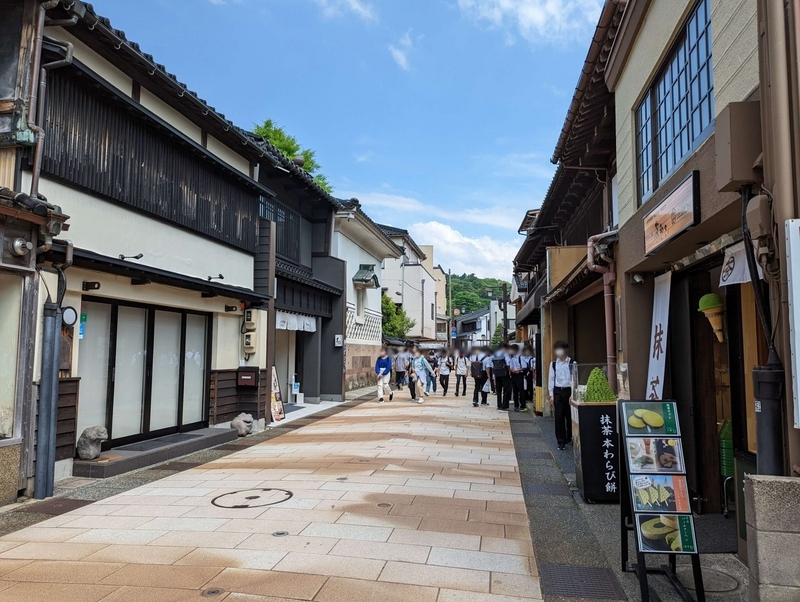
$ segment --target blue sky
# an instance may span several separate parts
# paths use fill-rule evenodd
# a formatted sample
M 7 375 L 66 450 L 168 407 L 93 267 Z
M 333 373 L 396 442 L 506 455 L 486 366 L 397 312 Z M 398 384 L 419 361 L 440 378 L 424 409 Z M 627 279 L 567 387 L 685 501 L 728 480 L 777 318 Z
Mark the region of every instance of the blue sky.
M 339 198 L 357 197 L 374 220 L 409 229 L 419 244 L 435 244 L 435 261 L 455 273 L 474 272 L 481 276 L 509 277 L 513 258 L 522 238 L 515 232 L 526 210 L 539 206 L 554 171 L 550 159 L 598 18 L 601 0 L 140 0 L 133 2 L 94 0 L 94 8 L 222 113 L 244 128 L 270 117 L 315 151 Z

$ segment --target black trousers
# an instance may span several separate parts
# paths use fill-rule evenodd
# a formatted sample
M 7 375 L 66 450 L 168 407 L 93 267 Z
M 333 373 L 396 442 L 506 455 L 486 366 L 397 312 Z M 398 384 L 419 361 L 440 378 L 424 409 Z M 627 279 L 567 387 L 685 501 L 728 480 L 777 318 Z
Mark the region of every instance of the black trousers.
M 485 405 L 489 402 L 487 402 L 488 393 L 483 391 L 483 387 L 484 387 L 488 378 L 486 373 L 482 373 L 481 377 L 473 378 L 474 383 L 473 400 L 473 404 L 478 405 L 479 394 L 480 395 L 481 403 Z
M 447 394 L 448 386 L 449 388 L 449 383 L 450 375 L 448 374 L 446 375 L 441 375 L 439 376 L 439 380 L 442 390 L 442 392 L 443 396 Z
M 396 371 L 396 385 L 398 389 L 402 389 L 402 386 L 404 382 L 406 376 L 406 372 L 404 372 Z
M 571 394 L 571 388 L 554 387 L 553 395 L 554 399 L 555 433 L 559 445 L 564 445 L 572 440 L 571 421 L 571 415 L 569 401 Z
M 526 392 L 524 382 L 525 384 L 525 375 L 523 372 L 513 373 L 511 377 L 512 381 L 514 408 L 517 409 L 522 409 L 526 407 Z
M 533 370 L 529 370 L 525 372 L 525 377 L 527 384 L 526 401 L 533 402 L 534 390 L 534 379 Z
M 409 381 L 408 385 L 412 400 L 416 400 L 417 398 L 416 387 L 416 383 L 415 379 L 412 375 L 409 379 Z M 422 394 L 422 392 L 419 393 Z
M 456 374 L 456 382 L 455 395 L 458 396 L 459 394 L 459 386 L 463 386 L 461 395 L 466 396 L 467 382 L 466 375 L 462 375 Z
M 504 376 L 502 377 L 495 377 L 495 387 L 497 398 L 497 405 L 498 409 L 509 409 L 509 405 L 512 392 L 512 382 L 510 376 Z

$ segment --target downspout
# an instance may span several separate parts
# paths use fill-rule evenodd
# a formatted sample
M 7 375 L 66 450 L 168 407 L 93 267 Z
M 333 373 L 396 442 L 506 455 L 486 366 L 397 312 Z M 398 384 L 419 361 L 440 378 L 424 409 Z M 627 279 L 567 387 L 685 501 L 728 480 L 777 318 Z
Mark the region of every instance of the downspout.
M 589 270 L 603 275 L 604 305 L 606 340 L 606 348 L 608 379 L 612 386 L 616 391 L 616 366 L 617 362 L 616 351 L 615 320 L 615 304 L 616 264 L 612 258 L 606 258 L 607 266 L 597 263 L 595 244 L 600 241 L 618 235 L 618 230 L 613 230 L 589 237 L 587 244 L 587 266 Z

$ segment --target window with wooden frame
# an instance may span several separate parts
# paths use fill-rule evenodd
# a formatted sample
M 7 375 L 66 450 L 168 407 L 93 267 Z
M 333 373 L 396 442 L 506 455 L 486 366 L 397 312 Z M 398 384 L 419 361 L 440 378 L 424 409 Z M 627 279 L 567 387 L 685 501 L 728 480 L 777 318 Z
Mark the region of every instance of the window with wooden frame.
M 700 0 L 689 16 L 682 33 L 664 64 L 660 73 L 635 111 L 636 154 L 638 195 L 640 204 L 645 202 L 659 186 L 687 156 L 696 150 L 714 129 L 714 100 L 710 0 Z

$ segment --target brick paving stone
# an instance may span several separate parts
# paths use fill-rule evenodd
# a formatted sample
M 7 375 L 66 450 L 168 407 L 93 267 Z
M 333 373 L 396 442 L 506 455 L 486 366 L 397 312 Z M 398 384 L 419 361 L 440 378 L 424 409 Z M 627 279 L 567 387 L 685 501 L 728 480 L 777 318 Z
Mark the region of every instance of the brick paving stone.
M 412 404 L 406 390 L 382 406 L 370 401 L 291 429 L 280 429 L 215 454 L 188 457 L 185 471 L 160 470 L 99 488 L 92 484 L 69 489 L 79 499 L 103 498 L 28 528 L 29 521 L 18 522 L 23 529 L 0 540 L 0 601 L 25 599 L 58 602 L 77 600 L 180 602 L 199 599 L 204 590 L 219 588 L 230 602 L 279 602 L 286 600 L 324 602 L 401 602 L 507 602 L 536 599 L 540 594 L 522 489 L 508 416 L 452 398 L 429 397 L 423 405 Z M 216 497 L 235 491 L 268 488 L 289 490 L 294 497 L 282 504 L 245 508 L 221 508 L 211 503 Z M 61 590 L 40 579 L 59 580 Z

